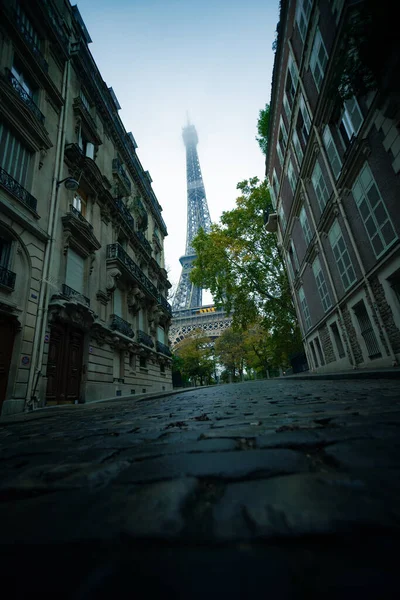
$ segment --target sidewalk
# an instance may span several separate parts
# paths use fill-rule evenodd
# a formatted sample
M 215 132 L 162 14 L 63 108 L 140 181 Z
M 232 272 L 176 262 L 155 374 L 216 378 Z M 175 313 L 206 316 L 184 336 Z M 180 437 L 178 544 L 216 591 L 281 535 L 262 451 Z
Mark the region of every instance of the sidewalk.
M 324 380 L 331 380 L 366 379 L 400 379 L 400 367 L 394 367 L 392 368 L 368 369 L 357 368 L 358 369 L 327 373 L 318 373 L 304 372 L 296 374 L 278 377 L 279 380 L 313 380 L 317 379 Z

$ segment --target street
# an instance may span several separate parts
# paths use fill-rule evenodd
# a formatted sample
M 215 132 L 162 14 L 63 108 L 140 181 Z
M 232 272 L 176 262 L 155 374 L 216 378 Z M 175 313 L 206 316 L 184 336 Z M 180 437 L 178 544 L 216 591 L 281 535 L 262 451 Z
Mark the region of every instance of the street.
M 21 569 L 27 576 L 13 582 L 16 597 L 33 590 L 51 594 L 61 577 L 64 583 L 56 595 L 64 597 L 107 597 L 107 581 L 118 597 L 123 581 L 145 582 L 154 597 L 197 597 L 224 595 L 238 598 L 267 586 L 274 597 L 353 597 L 389 597 L 397 577 L 396 548 L 398 544 L 400 507 L 400 406 L 399 381 L 386 379 L 317 381 L 291 380 L 264 381 L 199 388 L 156 399 L 128 400 L 55 408 L 29 413 L 0 424 L 0 438 L 2 577 L 13 576 Z M 46 581 L 35 579 L 44 560 L 46 564 Z M 93 569 L 97 574 L 86 589 L 81 587 Z

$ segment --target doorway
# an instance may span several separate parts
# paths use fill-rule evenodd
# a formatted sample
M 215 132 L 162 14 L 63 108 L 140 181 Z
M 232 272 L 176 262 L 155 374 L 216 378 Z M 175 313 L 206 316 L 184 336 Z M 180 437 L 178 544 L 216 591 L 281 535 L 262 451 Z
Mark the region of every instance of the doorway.
M 14 343 L 16 331 L 16 325 L 14 321 L 0 315 L 0 341 L 1 339 L 0 348 L 0 414 L 1 412 L 2 405 L 6 397 L 8 379 Z
M 73 403 L 79 401 L 82 369 L 83 349 L 84 333 L 80 330 L 65 324 L 56 324 L 51 327 L 47 371 L 47 380 L 46 405 Z

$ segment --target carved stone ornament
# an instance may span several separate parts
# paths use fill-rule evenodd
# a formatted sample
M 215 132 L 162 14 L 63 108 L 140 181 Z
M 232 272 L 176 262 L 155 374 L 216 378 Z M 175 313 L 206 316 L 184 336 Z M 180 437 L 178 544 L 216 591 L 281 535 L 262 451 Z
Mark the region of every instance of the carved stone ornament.
M 89 331 L 91 328 L 97 317 L 97 316 L 92 309 L 79 301 L 79 297 L 74 298 L 70 298 L 67 300 L 54 297 L 49 305 L 49 322 L 61 321 L 76 326 L 84 331 Z
M 72 236 L 72 235 L 71 231 L 64 231 L 63 242 L 63 251 L 64 255 L 66 255 L 68 251 L 70 244 L 70 240 Z
M 43 148 L 40 151 L 39 169 L 39 170 L 43 167 L 44 161 L 47 155 L 47 149 Z
M 113 268 L 107 271 L 107 281 L 106 288 L 108 293 L 112 293 L 116 288 L 117 286 L 118 280 L 121 276 L 121 272 L 118 268 Z
M 145 301 L 145 294 L 141 290 L 138 285 L 135 284 L 128 289 L 127 299 L 128 309 L 133 315 L 137 314 L 144 305 Z

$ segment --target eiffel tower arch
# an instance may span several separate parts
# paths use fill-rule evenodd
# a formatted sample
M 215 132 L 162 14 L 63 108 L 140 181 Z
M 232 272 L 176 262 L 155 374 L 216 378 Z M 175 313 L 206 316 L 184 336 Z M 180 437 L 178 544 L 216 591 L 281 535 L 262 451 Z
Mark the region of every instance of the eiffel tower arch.
M 223 310 L 210 306 L 202 308 L 202 289 L 190 282 L 190 275 L 196 255 L 193 245 L 193 241 L 201 227 L 208 233 L 211 228 L 211 222 L 205 190 L 197 149 L 198 137 L 195 126 L 189 123 L 182 129 L 182 135 L 186 150 L 187 204 L 187 229 L 185 253 L 180 259 L 182 269 L 177 289 L 172 305 L 173 316 L 170 331 L 170 338 L 172 347 L 195 329 L 200 328 L 213 338 L 218 337 L 232 322 L 232 318 L 226 316 Z

